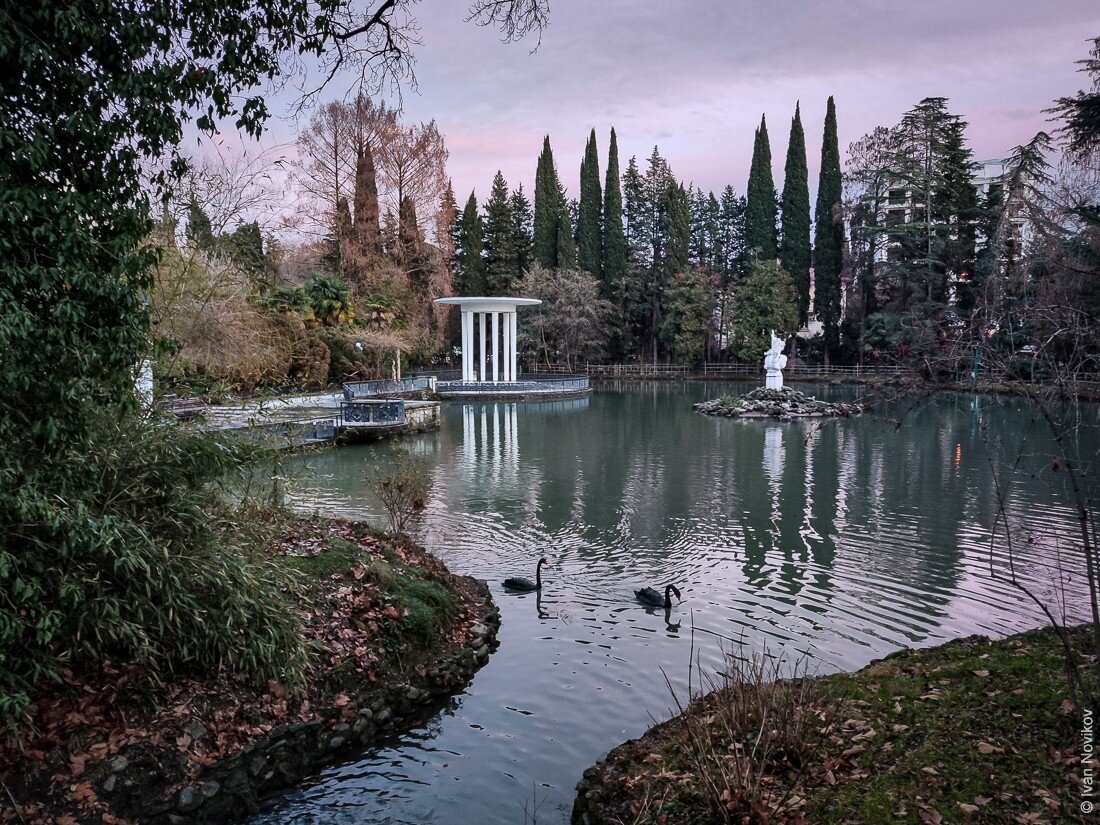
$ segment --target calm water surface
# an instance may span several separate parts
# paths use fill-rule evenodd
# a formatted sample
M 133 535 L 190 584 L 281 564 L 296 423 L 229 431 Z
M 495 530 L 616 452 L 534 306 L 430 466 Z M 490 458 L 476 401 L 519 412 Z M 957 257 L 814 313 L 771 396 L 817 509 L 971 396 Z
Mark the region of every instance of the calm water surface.
M 431 503 L 418 537 L 456 572 L 488 579 L 503 615 L 499 649 L 469 687 L 426 725 L 353 762 L 338 765 L 271 805 L 255 823 L 509 823 L 566 821 L 580 773 L 609 749 L 667 715 L 672 702 L 662 671 L 680 693 L 686 692 L 691 644 L 705 668 L 719 666 L 723 649 L 752 648 L 809 657 L 813 672 L 855 668 L 902 646 L 926 646 L 973 632 L 1001 635 L 1041 624 L 1040 614 L 1013 591 L 989 579 L 990 537 L 998 500 L 988 457 L 999 463 L 1028 434 L 1026 467 L 1049 467 L 1049 442 L 1016 400 L 944 395 L 908 413 L 900 429 L 894 423 L 909 407 L 885 403 L 861 418 L 820 422 L 731 421 L 694 414 L 690 403 L 752 388 L 745 384 L 691 382 L 609 385 L 585 399 L 537 404 L 454 404 L 443 407 L 443 429 L 402 442 L 432 466 Z M 379 521 L 380 508 L 366 490 L 365 474 L 394 444 L 348 447 L 295 460 L 294 502 L 303 510 Z M 1006 494 L 1028 574 L 1040 589 L 1049 586 L 1048 566 L 1073 519 L 1050 472 L 1018 476 Z M 684 599 L 668 616 L 635 603 L 633 588 L 677 583 Z M 540 554 L 549 558 L 542 596 L 505 594 L 498 582 L 509 575 L 531 576 Z M 855 390 L 804 385 L 821 398 L 853 398 Z M 1070 584 L 1068 603 L 1083 605 L 1082 592 Z M 1094 424 L 1083 437 L 1095 440 Z

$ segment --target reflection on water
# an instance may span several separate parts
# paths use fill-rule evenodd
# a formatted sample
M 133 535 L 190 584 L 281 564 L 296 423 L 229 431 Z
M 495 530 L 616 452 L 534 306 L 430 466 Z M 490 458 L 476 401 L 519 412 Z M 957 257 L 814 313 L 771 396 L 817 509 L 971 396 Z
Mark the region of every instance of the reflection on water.
M 582 770 L 619 741 L 639 734 L 672 705 L 663 673 L 681 693 L 685 689 L 693 626 L 696 652 L 710 667 L 720 663 L 720 643 L 809 654 L 817 670 L 857 667 L 902 645 L 925 645 L 970 632 L 1001 634 L 1041 623 L 1034 609 L 988 576 L 989 532 L 998 504 L 984 444 L 1015 444 L 1031 423 L 1018 403 L 999 399 L 943 397 L 893 427 L 901 411 L 826 422 L 735 421 L 692 414 L 690 404 L 748 387 L 713 383 L 625 383 L 587 398 L 536 404 L 474 404 L 445 406 L 443 429 L 403 442 L 432 464 L 432 493 L 419 538 L 454 570 L 490 580 L 502 613 L 501 646 L 468 689 L 425 726 L 356 761 L 327 770 L 315 784 L 286 796 L 257 822 L 514 823 L 538 807 L 539 822 L 561 821 Z M 349 447 L 303 458 L 295 499 L 306 510 L 377 519 L 381 511 L 368 493 L 362 474 L 391 444 Z M 1060 535 L 1073 518 L 1048 482 L 1026 477 L 1009 491 L 1014 523 L 1028 531 L 1026 567 L 1041 587 Z M 633 589 L 677 584 L 685 600 L 667 610 L 645 608 L 634 600 Z M 543 593 L 508 594 L 498 584 L 507 575 L 533 576 L 535 561 L 546 554 Z M 839 388 L 813 388 L 820 397 L 844 395 Z M 1035 456 L 1043 457 L 1042 433 L 1033 433 Z M 1070 585 L 1069 604 L 1084 603 Z

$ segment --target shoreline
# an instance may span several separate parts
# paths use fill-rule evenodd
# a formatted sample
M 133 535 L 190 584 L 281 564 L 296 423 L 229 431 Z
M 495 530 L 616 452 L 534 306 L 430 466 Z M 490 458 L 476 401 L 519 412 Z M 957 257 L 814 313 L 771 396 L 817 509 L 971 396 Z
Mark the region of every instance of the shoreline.
M 801 823 L 812 822 L 1080 822 L 1085 766 L 1081 764 L 1081 711 L 1069 694 L 1059 640 L 1049 627 L 994 640 L 975 635 L 924 649 L 903 649 L 854 672 L 766 682 L 712 683 L 710 692 L 694 698 L 680 713 L 619 745 L 582 774 L 572 812 L 572 825 L 731 822 Z M 787 710 L 764 722 L 743 709 L 764 705 Z M 1087 628 L 1069 629 L 1075 647 L 1085 651 Z M 772 740 L 761 733 L 774 725 Z
M 169 676 L 159 683 L 136 667 L 108 665 L 98 674 L 66 673 L 60 683 L 44 685 L 36 703 L 35 731 L 25 730 L 23 742 L 0 738 L 0 778 L 7 798 L 0 808 L 0 820 L 33 823 L 149 823 L 228 822 L 256 812 L 266 800 L 315 773 L 320 768 L 370 747 L 380 738 L 408 729 L 436 712 L 465 687 L 495 649 L 500 616 L 485 582 L 450 573 L 440 561 L 409 541 L 386 539 L 359 522 L 301 519 L 292 527 L 294 550 L 314 555 L 286 554 L 295 567 L 314 580 L 311 597 L 332 607 L 331 612 L 316 610 L 303 627 L 312 646 L 324 648 L 303 690 L 271 681 L 265 686 L 229 673 Z M 424 594 L 447 604 L 429 630 L 421 619 L 425 603 L 403 594 Z

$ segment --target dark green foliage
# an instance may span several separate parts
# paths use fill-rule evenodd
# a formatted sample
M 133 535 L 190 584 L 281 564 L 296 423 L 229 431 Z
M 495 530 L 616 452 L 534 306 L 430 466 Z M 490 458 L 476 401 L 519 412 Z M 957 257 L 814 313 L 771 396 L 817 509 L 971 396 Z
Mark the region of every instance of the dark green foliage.
M 521 278 L 533 262 L 532 245 L 532 236 L 533 216 L 531 204 L 523 191 L 521 183 L 511 195 L 510 204 L 513 224 L 512 237 L 516 252 L 517 278 Z
M 708 353 L 710 338 L 710 327 L 713 316 L 713 301 L 709 281 L 705 273 L 696 267 L 688 267 L 672 277 L 669 288 L 667 309 L 662 326 L 662 334 L 666 345 L 673 358 L 680 363 L 695 363 L 704 359 Z
M 558 230 L 559 216 L 561 211 L 560 192 L 548 135 L 547 135 L 538 161 L 535 180 L 532 249 L 534 260 L 546 268 L 553 268 L 557 263 Z
M 746 248 L 755 254 L 760 261 L 774 260 L 777 256 L 777 201 L 771 165 L 772 157 L 765 119 L 762 115 L 761 124 L 756 132 L 747 191 L 747 204 L 745 238 Z
M 484 246 L 484 226 L 478 207 L 475 193 L 472 191 L 460 218 L 456 252 L 457 270 L 454 276 L 454 287 L 456 294 L 464 296 L 484 296 L 486 288 L 485 260 L 482 254 Z
M 625 275 L 627 264 L 626 241 L 623 226 L 623 202 L 619 176 L 619 160 L 616 133 L 612 128 L 610 139 L 608 162 L 604 192 L 601 275 L 604 286 L 603 293 L 605 298 L 609 300 L 621 299 L 623 288 L 621 282 Z
M 665 206 L 661 209 L 662 230 L 666 239 L 664 247 L 665 251 L 663 266 L 667 278 L 686 271 L 690 265 L 690 216 L 688 196 L 684 186 L 670 181 L 666 196 Z
M 810 243 L 811 225 L 805 138 L 798 105 L 792 121 L 785 166 L 784 186 L 781 201 L 782 226 L 779 253 L 781 266 L 790 274 L 794 281 L 799 294 L 799 309 L 800 323 L 805 324 L 808 316 L 810 293 L 811 248 Z
M 318 273 L 313 273 L 303 289 L 315 317 L 323 326 L 334 326 L 352 320 L 353 311 L 350 293 L 346 284 L 337 276 Z
M 628 290 L 626 282 L 628 267 L 627 247 L 623 224 L 623 203 L 619 171 L 619 162 L 616 132 L 612 127 L 610 138 L 608 161 L 604 190 L 603 221 L 601 240 L 601 296 L 614 307 L 609 323 L 613 332 L 608 347 L 611 357 L 621 357 L 629 346 L 629 332 L 623 326 L 628 298 Z
M 269 113 L 254 91 L 273 75 L 286 51 L 322 52 L 330 38 L 333 1 L 273 0 L 260 11 L 244 0 L 172 2 L 144 3 L 4 4 L 0 13 L 0 392 L 0 651 L 0 715 L 17 715 L 31 683 L 65 661 L 93 666 L 104 656 L 142 659 L 156 666 L 226 665 L 273 677 L 282 664 L 293 674 L 301 660 L 288 616 L 263 568 L 253 565 L 232 541 L 214 533 L 205 485 L 227 467 L 228 452 L 158 426 L 131 424 L 134 364 L 152 348 L 143 295 L 156 254 L 147 244 L 152 227 L 146 172 L 152 170 L 154 188 L 165 195 L 186 169 L 176 152 L 187 119 L 208 134 L 226 117 L 254 137 Z
M 448 185 L 441 200 L 440 211 L 443 216 L 448 216 L 449 225 L 445 227 L 447 235 L 445 241 L 449 241 L 450 247 L 450 255 L 446 263 L 453 279 L 456 275 L 458 264 L 457 255 L 460 248 L 461 234 L 461 212 L 457 205 L 451 181 L 448 179 Z
M 265 259 L 263 239 L 258 223 L 252 222 L 239 225 L 232 233 L 223 234 L 219 240 L 219 245 L 225 253 L 245 274 L 254 279 L 262 276 L 264 271 Z
M 738 357 L 743 361 L 758 365 L 770 345 L 770 332 L 774 330 L 778 336 L 785 338 L 794 333 L 798 325 L 797 292 L 792 279 L 774 260 L 749 261 L 746 275 L 735 288 L 730 332 Z
M 1087 59 L 1080 61 L 1081 71 L 1089 74 L 1094 82 L 1092 90 L 1088 92 L 1078 91 L 1075 96 L 1058 98 L 1052 111 L 1064 121 L 1063 134 L 1067 137 L 1069 150 L 1081 158 L 1095 152 L 1100 145 L 1100 87 L 1095 82 L 1100 76 L 1100 38 L 1092 38 L 1093 47 L 1091 56 Z
M 489 200 L 485 203 L 485 231 L 484 238 L 486 295 L 496 296 L 509 295 L 519 273 L 518 251 L 516 247 L 516 226 L 507 184 L 499 169 L 495 175 Z
M 187 211 L 187 220 L 185 228 L 185 236 L 189 245 L 195 249 L 203 251 L 213 251 L 215 244 L 215 239 L 210 220 L 193 194 L 189 201 Z
M 588 140 L 584 157 L 581 165 L 580 190 L 577 225 L 577 256 L 578 264 L 581 269 L 599 277 L 601 253 L 600 233 L 602 206 L 602 197 L 599 173 L 599 161 L 594 128 Z
M 839 345 L 839 328 L 841 312 L 841 271 L 843 264 L 844 229 L 841 211 L 842 187 L 835 104 L 831 95 L 828 100 L 823 137 L 818 191 L 815 212 L 814 258 L 815 312 L 823 323 L 826 352 L 836 350 Z
M 567 208 L 563 197 L 558 216 L 555 257 L 559 269 L 577 269 L 577 249 L 574 242 L 572 228 Z
M 89 438 L 74 466 L 55 468 L 70 492 L 67 500 L 33 502 L 26 487 L 20 493 L 22 525 L 10 524 L 0 556 L 0 576 L 5 596 L 0 605 L 0 715 L 18 714 L 36 680 L 53 676 L 61 665 L 94 667 L 102 656 L 146 663 L 160 670 L 227 666 L 252 672 L 263 678 L 299 678 L 304 659 L 296 614 L 280 591 L 288 584 L 257 551 L 261 539 L 241 532 L 214 486 L 235 473 L 247 455 L 233 442 L 188 432 L 127 410 L 103 408 L 87 419 Z M 74 485 L 88 466 L 94 468 L 99 483 Z

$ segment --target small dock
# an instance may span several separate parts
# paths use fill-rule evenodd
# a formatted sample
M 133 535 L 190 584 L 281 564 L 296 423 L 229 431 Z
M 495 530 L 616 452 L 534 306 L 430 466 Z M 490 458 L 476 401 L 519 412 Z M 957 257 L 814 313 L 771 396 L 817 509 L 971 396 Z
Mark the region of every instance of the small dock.
M 240 404 L 206 405 L 191 416 L 201 430 L 236 433 L 289 448 L 348 441 L 363 441 L 437 429 L 440 425 L 440 402 L 404 398 L 372 398 L 350 392 L 328 393 L 268 399 Z

